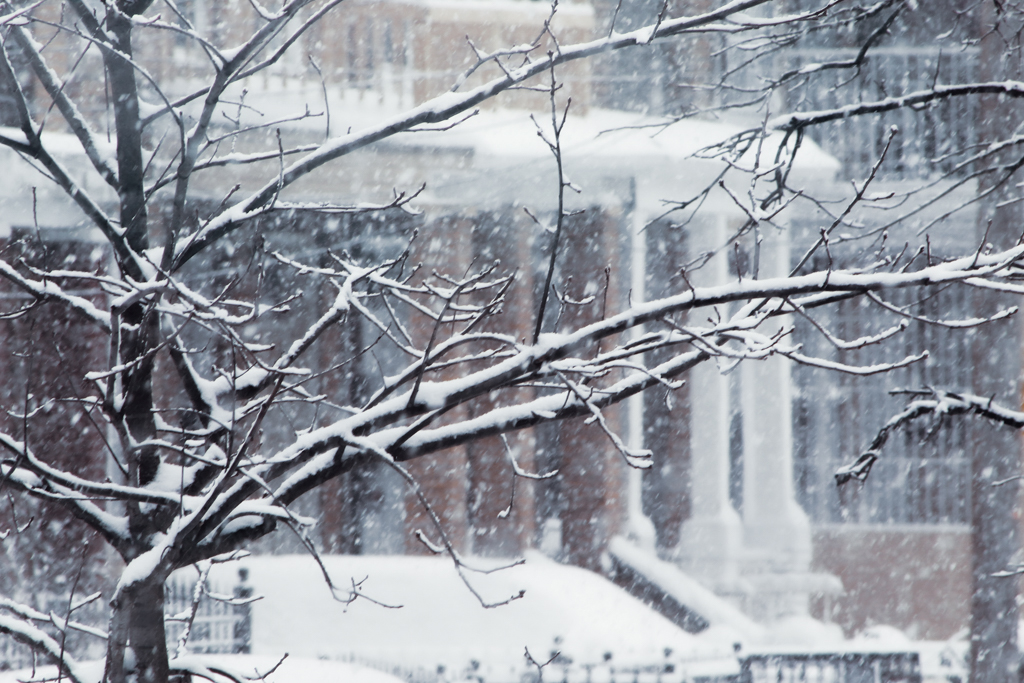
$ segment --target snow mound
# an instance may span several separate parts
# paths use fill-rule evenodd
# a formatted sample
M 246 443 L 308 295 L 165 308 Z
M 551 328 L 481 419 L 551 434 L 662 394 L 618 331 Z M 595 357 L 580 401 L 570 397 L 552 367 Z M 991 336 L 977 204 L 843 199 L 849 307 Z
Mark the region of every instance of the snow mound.
M 901 630 L 893 626 L 882 624 L 877 624 L 865 628 L 854 636 L 853 640 L 857 642 L 863 642 L 867 644 L 878 645 L 896 649 L 901 648 L 909 648 L 912 644 L 911 639 Z
M 812 651 L 817 650 L 832 650 L 839 651 L 844 650 L 846 646 L 842 630 L 838 625 L 825 623 L 808 616 L 792 615 L 774 622 L 768 629 L 769 636 L 766 644 L 770 646 L 787 646 L 805 648 Z
M 669 665 L 680 676 L 721 676 L 738 674 L 738 664 L 729 644 L 705 640 L 686 633 L 601 576 L 582 569 L 559 564 L 533 552 L 524 564 L 488 574 L 467 573 L 473 587 L 486 602 L 501 602 L 524 591 L 523 597 L 493 609 L 484 608 L 460 579 L 451 561 L 445 558 L 398 556 L 324 556 L 323 563 L 341 597 L 355 584 L 362 596 L 349 604 L 333 599 L 317 564 L 307 556 L 249 557 L 239 564 L 215 566 L 210 579 L 220 586 L 233 581 L 238 567 L 245 567 L 254 593 L 264 597 L 252 605 L 252 652 L 273 657 L 287 652 L 300 657 L 357 660 L 391 671 L 393 667 L 457 676 L 470 670 L 490 680 L 518 680 L 528 669 L 524 655 L 525 648 L 540 663 L 561 652 L 559 662 L 582 666 L 644 667 Z M 491 569 L 499 564 L 477 558 L 469 563 Z

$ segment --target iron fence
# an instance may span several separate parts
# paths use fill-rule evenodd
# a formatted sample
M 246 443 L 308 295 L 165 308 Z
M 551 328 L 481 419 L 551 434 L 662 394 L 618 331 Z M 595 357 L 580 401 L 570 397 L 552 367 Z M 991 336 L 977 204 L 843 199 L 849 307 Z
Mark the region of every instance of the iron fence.
M 190 580 L 180 575 L 171 578 L 165 586 L 165 611 L 167 615 L 167 640 L 169 653 L 177 652 L 185 635 L 184 647 L 188 652 L 196 654 L 237 654 L 250 652 L 252 621 L 250 599 L 253 591 L 247 583 L 247 570 L 241 569 L 239 573 L 239 584 L 232 586 L 217 584 L 208 580 L 202 585 L 198 585 L 198 578 Z
M 921 683 L 922 676 L 918 652 L 881 653 L 847 652 L 814 654 L 798 653 L 749 655 L 741 660 L 742 671 L 739 683 Z
M 750 654 L 740 658 L 739 677 L 695 677 L 686 662 L 664 661 L 645 666 L 617 666 L 610 661 L 592 664 L 556 660 L 543 668 L 543 681 L 550 683 L 922 683 L 919 655 L 915 652 L 876 652 Z M 251 648 L 252 616 L 250 607 L 251 589 L 246 582 L 245 570 L 241 570 L 239 583 L 231 587 L 208 582 L 199 589 L 199 600 L 196 604 L 197 581 L 184 576 L 171 577 L 166 586 L 166 599 L 168 647 L 172 653 L 177 651 L 181 637 L 189 629 L 185 647 L 189 653 L 206 654 L 249 653 Z M 473 661 L 464 671 L 450 672 L 392 666 L 379 662 L 367 662 L 353 656 L 350 661 L 388 672 L 411 683 L 447 683 L 451 681 L 471 681 L 475 683 L 537 683 L 541 680 L 535 669 L 523 669 L 513 676 L 499 674 Z M 31 650 L 4 636 L 0 641 L 0 670 L 23 669 L 34 665 Z

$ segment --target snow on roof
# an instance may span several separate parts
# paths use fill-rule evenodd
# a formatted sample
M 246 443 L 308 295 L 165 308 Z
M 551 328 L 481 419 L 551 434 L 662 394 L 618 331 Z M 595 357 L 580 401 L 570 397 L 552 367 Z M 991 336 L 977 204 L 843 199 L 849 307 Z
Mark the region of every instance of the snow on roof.
M 693 117 L 678 120 L 641 113 L 591 107 L 581 114 L 571 108 L 562 133 L 562 147 L 567 160 L 585 164 L 601 163 L 620 172 L 624 162 L 630 170 L 651 169 L 651 162 L 701 164 L 694 154 L 760 125 L 753 119 L 745 125 Z M 457 117 L 450 123 L 424 127 L 389 138 L 385 144 L 411 148 L 467 150 L 492 164 L 503 165 L 520 161 L 552 158 L 549 148 L 538 135 L 536 120 L 551 140 L 551 112 L 517 109 L 483 109 L 470 116 Z M 246 103 L 249 109 L 241 115 L 265 124 L 267 119 L 287 119 L 301 115 L 309 102 L 314 110 L 323 100 L 320 83 L 296 81 L 268 85 L 257 79 L 246 83 Z M 342 89 L 333 88 L 328 91 L 332 134 L 354 131 L 377 124 L 384 118 L 398 115 L 402 109 L 386 99 L 370 96 L 356 102 L 346 99 Z M 820 179 L 831 178 L 840 168 L 839 162 L 805 137 L 793 165 L 795 174 L 806 173 Z M 776 131 L 742 159 L 749 166 L 759 152 L 763 168 L 772 166 L 775 154 L 784 136 Z M 307 117 L 287 122 L 283 127 L 323 134 L 324 117 Z
M 265 596 L 252 606 L 252 649 L 259 655 L 278 655 L 287 652 L 304 657 L 347 658 L 405 668 L 462 672 L 476 663 L 491 680 L 516 680 L 527 671 L 524 647 L 539 661 L 546 661 L 556 650 L 577 665 L 604 664 L 620 667 L 672 664 L 679 675 L 734 675 L 739 669 L 731 647 L 719 642 L 710 642 L 686 633 L 596 573 L 552 561 L 532 552 L 524 564 L 489 574 L 469 573 L 471 583 L 486 601 L 502 601 L 525 590 L 524 597 L 497 608 L 485 609 L 461 582 L 451 561 L 445 558 L 402 556 L 324 556 L 324 564 L 336 586 L 344 589 L 356 582 L 363 594 L 394 609 L 361 598 L 349 605 L 334 601 L 316 563 L 308 556 L 251 556 L 237 565 L 216 565 L 210 579 L 221 583 L 232 580 L 238 566 L 247 568 L 255 594 Z M 497 562 L 477 559 L 471 562 L 493 568 Z
M 349 168 L 364 191 L 378 178 L 387 191 L 396 184 L 414 187 L 425 181 L 428 189 L 420 201 L 451 205 L 494 206 L 528 202 L 533 210 L 553 209 L 554 163 L 550 150 L 538 134 L 537 123 L 551 140 L 551 111 L 485 107 L 435 125 L 423 125 L 372 144 L 352 158 L 384 152 L 371 174 L 357 163 Z M 634 112 L 579 106 L 569 111 L 561 139 L 566 176 L 583 189 L 583 194 L 567 193 L 573 208 L 625 201 L 638 208 L 642 216 L 659 215 L 665 211 L 663 200 L 689 200 L 726 169 L 726 162 L 702 151 L 719 144 L 734 145 L 738 135 L 761 129 L 756 117 L 740 123 L 694 117 L 678 120 Z M 393 93 L 330 86 L 325 93 L 317 80 L 252 78 L 236 86 L 240 92 L 244 86 L 246 108 L 230 114 L 240 116 L 243 125 L 267 126 L 270 121 L 280 121 L 280 127 L 296 135 L 295 144 L 323 141 L 328 118 L 321 114 L 329 109 L 330 139 L 378 127 L 383 120 L 396 121 L 412 104 Z M 831 183 L 840 167 L 838 161 L 804 137 L 789 177 L 790 186 L 801 189 Z M 747 169 L 772 167 L 784 135 L 776 131 L 750 148 L 737 164 Z M 714 188 L 711 202 L 702 205 L 713 213 L 745 216 L 726 193 Z M 724 180 L 739 197 L 747 195 L 751 175 L 730 170 Z M 623 198 L 633 185 L 635 196 Z M 453 98 L 456 94 L 444 93 L 437 98 Z M 502 182 L 495 182 L 495 173 L 502 173 Z
M 551 4 L 529 0 L 402 0 L 402 4 L 422 6 L 427 8 L 461 12 L 465 13 L 469 12 L 490 13 L 498 12 L 534 18 L 545 19 L 551 14 Z M 559 4 L 556 18 L 561 19 L 567 17 L 593 19 L 594 13 L 592 5 L 587 2 L 569 2 Z
M 739 125 L 697 118 L 673 119 L 624 111 L 593 108 L 580 117 L 570 113 L 562 133 L 562 145 L 565 155 L 572 160 L 632 161 L 636 168 L 642 168 L 653 160 L 696 162 L 694 154 L 725 141 L 748 129 Z M 403 134 L 400 141 L 441 146 L 472 147 L 477 155 L 498 159 L 535 158 L 550 158 L 551 152 L 539 136 L 530 112 L 518 110 L 483 111 L 447 131 Z M 794 170 L 837 171 L 839 163 L 810 141 L 805 141 L 797 155 Z M 762 166 L 769 166 L 784 135 L 774 132 L 761 148 Z M 550 139 L 550 112 L 532 113 Z
M 0 167 L 8 171 L 0 190 L 0 237 L 7 237 L 11 227 L 24 227 L 37 225 L 41 228 L 72 228 L 90 224 L 73 200 L 54 182 L 46 175 L 40 163 L 31 161 L 10 148 L 0 146 Z M 46 148 L 66 169 L 74 180 L 98 202 L 106 204 L 116 201 L 116 196 L 91 165 L 78 139 L 71 134 L 50 132 L 44 132 L 41 137 Z M 113 161 L 114 147 L 101 140 L 96 140 L 97 150 L 102 157 L 109 157 L 108 163 L 117 166 Z M 25 142 L 25 134 L 19 129 L 0 126 L 0 135 L 10 139 Z M 97 229 L 88 233 L 84 232 L 79 237 L 97 240 L 100 236 Z
M 710 147 L 728 141 L 745 130 L 743 126 L 693 118 L 672 123 L 667 119 L 628 112 L 591 108 L 585 115 L 568 117 L 561 136 L 565 176 L 582 193 L 568 192 L 566 199 L 574 209 L 608 201 L 621 201 L 632 186 L 633 197 L 626 199 L 646 218 L 664 213 L 666 200 L 690 200 L 726 168 L 724 161 L 702 153 Z M 463 171 L 450 170 L 427 177 L 430 196 L 444 202 L 495 205 L 527 201 L 534 210 L 554 209 L 555 164 L 550 150 L 540 136 L 530 112 L 519 110 L 481 111 L 449 130 L 402 133 L 386 143 L 392 149 L 419 153 L 428 164 L 431 152 L 463 152 L 470 163 Z M 830 183 L 838 170 L 838 162 L 806 139 L 797 154 L 789 183 L 794 187 Z M 759 168 L 770 167 L 783 136 L 775 133 L 741 158 L 738 165 L 752 169 L 759 153 Z M 709 201 L 703 205 L 708 212 L 743 217 L 735 202 L 723 191 L 713 188 Z M 730 169 L 724 180 L 739 197 L 749 191 L 750 176 Z M 550 113 L 533 114 L 550 141 Z M 494 182 L 499 172 L 502 182 Z

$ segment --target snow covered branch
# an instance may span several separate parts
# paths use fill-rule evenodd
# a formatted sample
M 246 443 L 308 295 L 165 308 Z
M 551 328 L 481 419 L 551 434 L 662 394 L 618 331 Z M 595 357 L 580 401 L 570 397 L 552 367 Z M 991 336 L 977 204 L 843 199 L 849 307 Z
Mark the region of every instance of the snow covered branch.
M 8 601 L 0 597 L 0 632 L 11 637 L 16 641 L 29 647 L 39 653 L 58 666 L 63 676 L 67 677 L 71 683 L 88 683 L 90 679 L 82 670 L 78 662 L 65 651 L 61 644 L 44 631 L 32 624 L 30 620 L 15 615 L 1 613 L 8 608 Z
M 853 479 L 865 481 L 892 433 L 923 417 L 938 417 L 941 421 L 944 417 L 972 414 L 980 416 L 1002 425 L 1019 430 L 1024 428 L 1024 412 L 1012 410 L 995 403 L 993 399 L 966 393 L 957 393 L 935 388 L 930 388 L 919 391 L 905 392 L 919 397 L 909 403 L 905 410 L 891 418 L 879 431 L 867 450 L 854 462 L 839 468 L 835 474 L 836 484 L 841 486 Z

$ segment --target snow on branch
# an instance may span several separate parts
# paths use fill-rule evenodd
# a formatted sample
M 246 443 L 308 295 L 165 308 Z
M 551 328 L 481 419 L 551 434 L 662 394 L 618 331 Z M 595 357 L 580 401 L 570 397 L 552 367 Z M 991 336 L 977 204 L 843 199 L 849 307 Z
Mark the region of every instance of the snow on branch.
M 14 489 L 23 491 L 40 499 L 53 501 L 63 505 L 72 514 L 88 524 L 116 548 L 124 548 L 129 540 L 129 534 L 127 518 L 119 517 L 102 509 L 91 500 L 87 499 L 69 487 L 60 485 L 37 475 L 17 460 L 2 460 L 0 464 L 0 483 L 8 484 Z
M 914 314 L 908 311 L 906 307 L 897 306 L 886 301 L 878 294 L 874 292 L 868 292 L 867 297 L 883 308 L 906 318 L 936 326 L 954 329 L 961 329 L 974 327 L 1006 318 L 1017 313 L 1018 307 L 1014 306 L 1003 309 L 989 316 L 981 318 L 970 318 L 955 320 L 937 320 Z M 977 281 L 971 277 L 965 283 L 982 288 L 988 288 L 991 283 Z
M 50 480 L 69 489 L 100 496 L 116 494 L 138 502 L 161 503 L 178 503 L 174 496 L 154 494 L 151 492 L 115 484 L 104 484 L 96 483 L 57 469 L 41 461 L 22 442 L 0 432 L 0 445 L 17 456 L 15 469 L 23 467 L 42 480 Z
M 602 430 L 631 467 L 650 467 L 652 452 L 630 446 L 614 430 L 607 408 L 652 387 L 680 388 L 686 371 L 713 362 L 724 372 L 738 364 L 782 357 L 805 365 L 862 375 L 891 371 L 926 358 L 925 349 L 894 362 L 856 367 L 812 356 L 792 340 L 791 315 L 802 315 L 837 349 L 859 349 L 907 331 L 911 321 L 968 328 L 1012 315 L 1012 307 L 985 318 L 931 320 L 888 302 L 887 289 L 969 287 L 1023 294 L 1024 245 L 942 262 L 916 253 L 908 265 L 869 251 L 856 269 L 833 265 L 830 238 L 856 208 L 875 199 L 867 193 L 897 132 L 891 130 L 881 155 L 844 210 L 829 208 L 820 238 L 788 276 L 759 278 L 761 229 L 798 200 L 820 201 L 787 185 L 807 126 L 971 95 L 1024 96 L 1024 84 L 1013 81 L 941 86 L 857 105 L 767 118 L 764 125 L 695 153 L 710 182 L 697 198 L 667 206 L 695 212 L 715 191 L 732 200 L 747 218 L 726 246 L 752 237 L 756 246 L 751 278 L 737 265 L 737 281 L 693 287 L 683 270 L 685 289 L 667 275 L 659 298 L 613 311 L 617 297 L 584 292 L 575 302 L 566 288 L 544 286 L 526 331 L 491 322 L 503 309 L 522 322 L 506 298 L 517 275 L 501 275 L 497 261 L 450 273 L 424 272 L 409 262 L 412 244 L 395 260 L 380 257 L 405 226 L 336 219 L 299 220 L 287 240 L 268 232 L 267 241 L 303 255 L 274 253 L 260 240 L 183 267 L 255 217 L 282 211 L 337 215 L 410 209 L 424 188 L 375 203 L 293 191 L 323 165 L 405 132 L 449 127 L 500 93 L 521 89 L 548 92 L 553 126 L 537 128 L 557 162 L 558 218 L 546 278 L 553 282 L 562 219 L 574 214 L 565 203 L 560 137 L 569 109 L 555 106 L 556 70 L 575 60 L 683 34 L 746 34 L 755 60 L 779 51 L 812 20 L 822 19 L 843 0 L 822 0 L 807 13 L 760 18 L 752 15 L 771 0 L 716 0 L 715 10 L 671 19 L 667 1 L 653 24 L 620 34 L 612 21 L 606 37 L 562 46 L 548 22 L 534 42 L 488 53 L 470 42 L 476 59 L 445 93 L 402 113 L 338 134 L 314 145 L 293 128 L 264 149 L 256 139 L 288 119 L 270 116 L 260 125 L 248 125 L 244 97 L 229 105 L 224 98 L 243 79 L 273 64 L 341 0 L 250 0 L 256 15 L 249 35 L 227 50 L 199 36 L 182 11 L 168 24 L 143 0 L 100 3 L 68 0 L 81 19 L 56 27 L 100 50 L 108 78 L 117 157 L 113 157 L 64 87 L 74 74 L 57 74 L 19 16 L 2 17 L 45 92 L 97 171 L 118 193 L 119 204 L 94 201 L 48 148 L 5 50 L 0 67 L 0 86 L 9 86 L 21 127 L 0 131 L 0 141 L 48 173 L 109 240 L 121 274 L 109 276 L 0 261 L 0 276 L 21 300 L 54 301 L 108 333 L 106 362 L 73 370 L 73 391 L 84 377 L 91 395 L 50 401 L 103 409 L 97 429 L 125 478 L 90 480 L 43 446 L 0 433 L 0 486 L 62 506 L 104 536 L 127 562 L 112 605 L 116 617 L 139 597 L 159 603 L 161 582 L 176 568 L 226 552 L 287 524 L 310 549 L 309 520 L 288 509 L 298 497 L 352 469 L 372 463 L 398 471 L 424 506 L 434 526 L 420 536 L 432 551 L 449 553 L 462 576 L 464 566 L 419 484 L 403 466 L 409 460 L 490 436 L 500 436 L 510 465 L 514 499 L 516 478 L 546 479 L 521 467 L 506 435 L 512 431 L 576 417 Z M 199 45 L 214 68 L 210 83 L 173 102 L 129 52 L 134 27 L 168 32 Z M 921 416 L 976 413 L 1021 429 L 1024 416 L 975 396 L 929 390 L 886 424 L 867 453 L 835 474 L 838 484 L 866 477 L 891 431 Z M 818 307 L 858 297 L 901 317 L 890 329 L 846 340 L 813 317 Z M 55 645 L 39 624 L 83 631 L 82 625 L 0 600 L 0 629 L 53 658 Z M 781 83 L 836 69 L 858 69 L 895 19 L 898 7 L 883 2 L 849 10 L 879 19 L 855 59 L 801 67 L 750 91 L 756 97 Z M 198 171 L 240 164 L 248 171 L 214 210 L 199 186 Z M 558 318 L 569 332 L 542 334 L 549 293 L 564 306 L 597 302 L 601 320 Z M 181 657 L 170 668 L 181 676 L 242 679 Z M 123 668 L 128 626 L 111 620 L 111 666 Z M 298 285 L 263 269 L 270 258 L 313 281 Z M 738 171 L 752 175 L 749 197 L 722 181 Z M 305 295 L 290 316 L 274 329 L 259 324 Z M 819 247 L 830 262 L 824 271 L 805 273 Z M 357 257 L 321 249 L 325 241 L 349 245 Z M 157 105 L 140 101 L 137 84 L 156 91 Z M 97 296 L 72 294 L 71 282 L 99 288 Z M 986 151 L 962 150 L 980 157 L 1024 140 L 1018 136 Z M 191 77 L 174 74 L 173 87 L 199 88 Z M 768 134 L 783 140 L 762 164 Z M 143 149 L 164 132 L 170 148 Z M 381 376 L 364 376 L 373 356 Z M 74 660 L 66 660 L 67 676 L 77 683 Z M 311 226 L 319 232 L 315 240 L 298 232 Z M 164 131 L 146 127 L 165 116 Z M 477 81 L 484 66 L 497 77 Z M 273 306 L 265 298 L 289 288 Z M 219 119 L 237 104 L 239 115 Z
M 630 449 L 622 440 L 608 425 L 599 407 L 594 404 L 592 398 L 596 394 L 601 393 L 601 390 L 591 387 L 577 384 L 568 379 L 562 372 L 556 372 L 559 377 L 572 393 L 576 400 L 583 404 L 591 416 L 586 422 L 596 422 L 623 457 L 629 466 L 640 469 L 650 469 L 653 464 L 653 452 L 648 449 Z
M 763 334 L 756 329 L 771 317 L 812 308 L 823 293 L 854 295 L 881 290 L 926 285 L 1000 282 L 1014 273 L 1013 267 L 1024 254 L 1024 245 L 1005 251 L 938 263 L 915 272 L 866 272 L 835 270 L 785 278 L 749 280 L 699 288 L 641 304 L 566 334 L 542 334 L 535 345 L 524 345 L 513 338 L 465 330 L 415 351 L 416 357 L 401 373 L 385 381 L 385 388 L 366 407 L 325 426 L 302 433 L 289 446 L 265 458 L 242 461 L 244 447 L 227 457 L 202 463 L 219 473 L 200 493 L 182 497 L 180 492 L 88 482 L 38 462 L 20 443 L 6 436 L 3 443 L 17 458 L 4 464 L 3 474 L 17 485 L 54 498 L 82 498 L 74 492 L 159 505 L 184 513 L 180 527 L 164 539 L 172 546 L 183 532 L 195 540 L 190 553 L 220 552 L 226 543 L 264 534 L 278 521 L 292 521 L 284 505 L 342 467 L 368 455 L 396 463 L 462 443 L 551 421 L 584 416 L 602 422 L 601 409 L 650 387 L 667 384 L 693 366 L 719 356 L 739 361 L 778 354 L 823 367 L 828 361 L 808 358 L 782 343 L 785 333 Z M 430 312 L 434 321 L 477 320 L 503 293 L 502 281 L 475 276 L 418 287 L 386 275 L 390 266 L 361 268 L 344 262 L 341 270 L 315 269 L 340 281 L 334 304 L 272 365 L 254 365 L 230 378 L 202 379 L 183 351 L 175 352 L 199 396 L 215 414 L 221 397 L 244 389 L 256 393 L 275 383 L 280 388 L 284 372 L 323 330 L 340 319 L 374 288 L 377 296 L 420 296 L 446 303 L 440 312 L 423 303 L 416 310 Z M 745 302 L 733 317 L 705 327 L 687 326 L 645 335 L 589 357 L 576 357 L 597 342 L 642 324 L 668 321 L 671 314 L 731 302 Z M 431 426 L 435 417 L 476 398 L 545 379 L 560 381 L 563 388 L 529 401 L 500 405 L 476 417 L 443 426 Z M 423 374 L 442 354 L 471 341 L 503 345 L 504 351 L 491 357 L 489 365 L 454 379 L 427 381 Z M 221 416 L 229 427 L 245 416 L 262 415 L 275 400 L 273 394 Z M 195 310 L 214 308 L 214 302 L 183 288 L 166 285 L 159 289 L 164 297 L 173 292 Z M 679 347 L 671 359 L 651 369 L 631 360 L 649 349 Z M 484 304 L 459 304 L 460 311 L 444 312 L 469 287 L 481 292 L 495 288 Z M 91 524 L 105 526 L 113 536 L 124 520 L 100 518 L 98 510 L 89 510 Z M 863 373 L 888 370 L 921 358 L 914 355 L 903 361 L 870 368 L 835 368 Z M 646 454 L 625 451 L 626 460 L 638 465 Z M 622 380 L 601 384 L 612 370 L 624 373 Z M 850 343 L 866 344 L 874 340 L 867 337 Z M 271 493 L 265 482 L 280 482 Z M 238 324 L 239 320 L 226 316 L 222 322 Z M 415 380 L 418 386 L 398 391 Z
M 851 366 L 847 364 L 807 356 L 798 352 L 780 351 L 780 354 L 800 364 L 841 372 L 858 376 L 867 376 L 885 373 L 904 367 L 928 358 L 929 354 L 927 350 L 917 354 L 912 354 L 899 361 L 888 363 L 881 363 L 868 366 Z
M 37 43 L 25 27 L 14 25 L 10 30 L 10 34 L 26 56 L 34 72 L 47 94 L 51 98 L 74 135 L 79 141 L 87 157 L 104 181 L 116 190 L 119 185 L 111 150 L 99 143 L 99 139 L 74 102 L 65 91 L 65 84 L 46 62 L 41 53 L 43 46 Z
M 827 110 L 785 114 L 769 120 L 767 126 L 769 130 L 789 131 L 852 117 L 870 114 L 876 114 L 909 107 L 917 107 L 937 100 L 974 95 L 992 94 L 1015 98 L 1024 97 L 1024 82 L 1014 81 L 1000 81 L 950 85 L 938 85 L 926 90 L 919 91 L 900 96 L 894 96 L 871 102 L 862 102 Z
M 1024 429 L 1024 412 L 1008 409 L 994 402 L 993 398 L 966 393 L 957 393 L 935 388 L 929 388 L 921 391 L 909 392 L 913 395 L 921 397 L 911 401 L 905 410 L 891 418 L 879 431 L 867 450 L 854 462 L 839 468 L 835 474 L 836 484 L 841 486 L 853 479 L 865 481 L 869 474 L 872 466 L 879 458 L 880 452 L 893 432 L 924 416 L 936 416 L 940 418 L 947 416 L 974 414 L 1015 429 Z
M 6 614 L 0 613 L 0 633 L 6 634 L 18 642 L 41 654 L 58 666 L 63 676 L 67 677 L 72 683 L 88 683 L 89 679 L 76 660 L 64 651 L 64 647 L 44 631 L 32 624 L 29 620 Z M 4 603 L 0 603 L 0 610 L 4 607 Z
M 65 619 L 58 619 L 54 615 L 41 612 L 4 596 L 0 594 L 0 610 L 5 610 L 25 620 L 54 625 L 60 631 L 72 630 L 106 640 L 107 633 L 97 628 Z M 76 601 L 77 604 L 72 606 L 72 611 L 93 600 L 99 598 L 102 594 L 96 593 L 82 601 Z
M 557 369 L 601 373 L 600 366 L 588 361 L 574 361 L 564 366 L 557 362 L 572 358 L 574 353 L 590 344 L 641 324 L 660 320 L 672 313 L 728 302 L 770 300 L 826 290 L 859 294 L 866 291 L 962 281 L 973 277 L 976 270 L 986 271 L 986 279 L 1006 273 L 1009 263 L 1024 254 L 1024 245 L 1005 252 L 961 259 L 935 265 L 912 273 L 861 273 L 850 271 L 834 271 L 787 278 L 741 281 L 713 287 L 692 289 L 677 295 L 637 305 L 626 311 L 568 333 L 542 335 L 536 345 L 520 346 L 514 355 L 500 359 L 491 366 L 456 379 L 422 384 L 415 401 L 410 402 L 410 391 L 391 397 L 334 424 L 304 434 L 291 446 L 270 458 L 277 462 L 307 459 L 307 455 L 325 451 L 341 442 L 356 445 L 347 435 L 381 429 L 401 420 L 449 408 L 491 391 L 541 377 Z M 750 321 L 732 321 L 730 325 L 704 330 L 688 329 L 676 339 L 667 342 L 681 343 L 696 340 L 708 356 L 730 354 L 739 358 L 758 357 L 784 351 L 802 362 L 824 364 L 799 354 L 795 349 L 777 348 L 771 337 L 743 337 L 737 330 L 758 323 L 757 313 Z M 714 336 L 731 331 L 734 338 L 749 338 L 746 351 L 728 349 L 715 342 Z M 884 367 L 842 368 L 852 372 L 878 372 L 918 360 L 922 357 L 917 355 Z M 506 424 L 536 424 L 528 414 L 518 414 Z M 550 412 L 550 407 L 538 407 L 541 415 Z M 643 384 L 656 381 L 644 375 Z M 780 304 L 776 310 L 782 314 L 786 307 Z M 497 432 L 481 426 L 488 434 Z M 806 305 L 799 298 L 796 305 Z
M 0 277 L 7 279 L 19 288 L 39 300 L 58 301 L 97 324 L 103 329 L 109 332 L 111 328 L 111 319 L 109 314 L 101 310 L 86 297 L 66 293 L 52 278 L 60 278 L 63 274 L 51 274 L 50 278 L 35 280 L 29 278 L 21 274 L 5 260 L 0 259 Z

